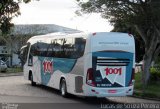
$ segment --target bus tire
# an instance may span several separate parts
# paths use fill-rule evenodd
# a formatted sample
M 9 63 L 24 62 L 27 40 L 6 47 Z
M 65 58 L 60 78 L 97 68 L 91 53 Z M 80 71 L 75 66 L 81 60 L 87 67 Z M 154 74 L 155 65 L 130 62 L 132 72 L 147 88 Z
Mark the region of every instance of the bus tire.
M 67 97 L 67 87 L 65 79 L 62 79 L 60 84 L 60 88 L 61 96 L 66 97 Z
M 32 86 L 36 86 L 36 82 L 33 81 L 33 77 L 32 72 L 30 76 L 31 84 Z

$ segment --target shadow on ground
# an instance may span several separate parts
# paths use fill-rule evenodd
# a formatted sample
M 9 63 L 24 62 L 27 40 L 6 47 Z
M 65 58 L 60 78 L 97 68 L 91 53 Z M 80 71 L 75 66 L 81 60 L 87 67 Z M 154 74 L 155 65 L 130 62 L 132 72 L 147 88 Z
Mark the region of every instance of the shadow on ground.
M 68 99 L 75 100 L 82 103 L 83 103 L 95 105 L 102 104 L 117 104 L 118 103 L 119 105 L 120 102 L 113 101 L 109 99 L 105 98 L 90 97 L 75 96 L 75 95 L 70 94 L 67 96 L 68 97 L 64 99 Z M 33 87 L 37 87 L 43 90 L 46 90 L 47 91 L 55 94 L 61 96 L 60 91 L 53 88 L 42 85 L 37 85 Z

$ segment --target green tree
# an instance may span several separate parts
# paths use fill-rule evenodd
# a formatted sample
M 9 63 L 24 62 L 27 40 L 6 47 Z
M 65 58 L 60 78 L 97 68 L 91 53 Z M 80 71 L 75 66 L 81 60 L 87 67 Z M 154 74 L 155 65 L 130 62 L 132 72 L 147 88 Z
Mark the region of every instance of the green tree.
M 81 0 L 77 0 L 78 3 L 81 8 L 79 12 L 90 13 L 94 12 L 101 13 L 102 16 L 110 21 L 110 23 L 115 24 L 115 22 L 122 22 L 125 24 L 135 28 L 135 29 L 141 37 L 143 39 L 145 46 L 145 53 L 143 57 L 144 63 L 144 68 L 142 80 L 144 84 L 144 89 L 147 84 L 148 84 L 150 76 L 150 72 L 149 71 L 152 61 L 155 60 L 160 52 L 160 0 L 91 0 L 85 1 Z
M 13 50 L 14 45 L 13 44 L 15 37 L 12 37 L 14 36 L 9 34 L 11 29 L 14 25 L 15 24 L 11 23 L 11 20 L 15 17 L 19 16 L 20 14 L 20 6 L 19 8 L 20 3 L 28 3 L 33 0 L 0 0 L 0 40 L 4 41 L 5 42 L 8 49 L 9 49 L 8 52 L 9 50 L 11 55 L 14 51 Z
M 15 24 L 11 23 L 12 18 L 17 17 L 19 14 L 20 16 L 19 4 L 23 2 L 26 3 L 30 2 L 32 0 L 0 0 L 0 31 L 1 29 L 0 33 L 2 34 L 6 34 L 10 31 L 11 27 L 15 26 L 13 25 Z
M 130 33 L 134 35 L 135 37 L 135 43 L 136 49 L 135 47 L 136 51 L 136 62 L 139 62 L 143 60 L 144 50 L 144 42 L 140 36 L 135 29 L 135 28 L 129 26 L 122 22 L 118 21 L 114 23 L 113 27 L 114 27 L 112 31 L 113 32 L 120 32 L 129 33 L 130 35 Z

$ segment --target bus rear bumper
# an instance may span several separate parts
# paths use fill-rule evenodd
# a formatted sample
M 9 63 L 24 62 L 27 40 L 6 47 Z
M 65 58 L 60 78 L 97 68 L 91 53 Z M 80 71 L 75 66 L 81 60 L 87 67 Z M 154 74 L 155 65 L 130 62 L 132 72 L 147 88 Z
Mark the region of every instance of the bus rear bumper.
M 109 97 L 124 96 L 133 95 L 133 86 L 126 87 L 120 88 L 100 88 L 89 86 L 88 85 L 86 89 L 85 87 L 86 91 L 85 89 L 84 92 L 85 96 L 89 96 L 100 97 Z

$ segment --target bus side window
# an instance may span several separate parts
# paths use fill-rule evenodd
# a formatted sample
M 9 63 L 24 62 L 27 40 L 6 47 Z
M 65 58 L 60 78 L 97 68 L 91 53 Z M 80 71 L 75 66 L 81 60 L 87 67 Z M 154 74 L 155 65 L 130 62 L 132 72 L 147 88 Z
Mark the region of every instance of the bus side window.
M 41 50 L 40 48 L 40 56 L 46 57 L 47 55 L 47 49 L 49 45 L 49 44 L 42 42 L 40 44 L 41 48 L 40 46 Z
M 30 53 L 31 54 L 34 56 L 38 56 L 39 54 L 39 49 L 37 48 L 39 48 L 37 43 L 36 43 L 32 45 L 31 44 Z
M 28 65 L 28 66 L 32 66 L 33 64 L 33 55 L 31 54 L 29 54 Z
M 73 51 L 74 53 L 73 42 L 73 38 L 67 38 L 65 39 L 64 48 L 64 57 L 67 58 L 71 58 L 72 56 Z
M 25 45 L 25 47 L 21 49 L 19 58 L 20 58 L 22 65 L 22 66 L 26 63 L 27 59 L 28 50 L 30 45 L 28 43 L 26 47 Z
M 30 51 L 29 54 L 28 62 L 28 66 L 32 66 L 33 64 L 33 57 L 34 49 L 34 45 L 31 45 Z
M 42 56 L 46 57 L 47 55 L 47 50 L 49 46 L 50 45 L 44 42 L 38 41 L 38 42 L 32 45 L 31 48 L 31 54 L 34 56 Z
M 73 53 L 73 58 L 79 58 L 83 56 L 85 48 L 86 40 L 83 38 L 75 38 L 74 49 L 75 49 Z
M 63 40 L 61 39 L 57 39 L 55 40 L 56 42 L 54 48 L 55 53 L 55 57 L 59 57 L 58 58 L 62 57 L 62 45 L 63 41 L 62 43 Z
M 54 49 L 56 41 L 54 40 L 50 40 L 52 41 L 48 44 L 47 53 L 47 57 L 54 57 L 55 56 L 55 52 Z

